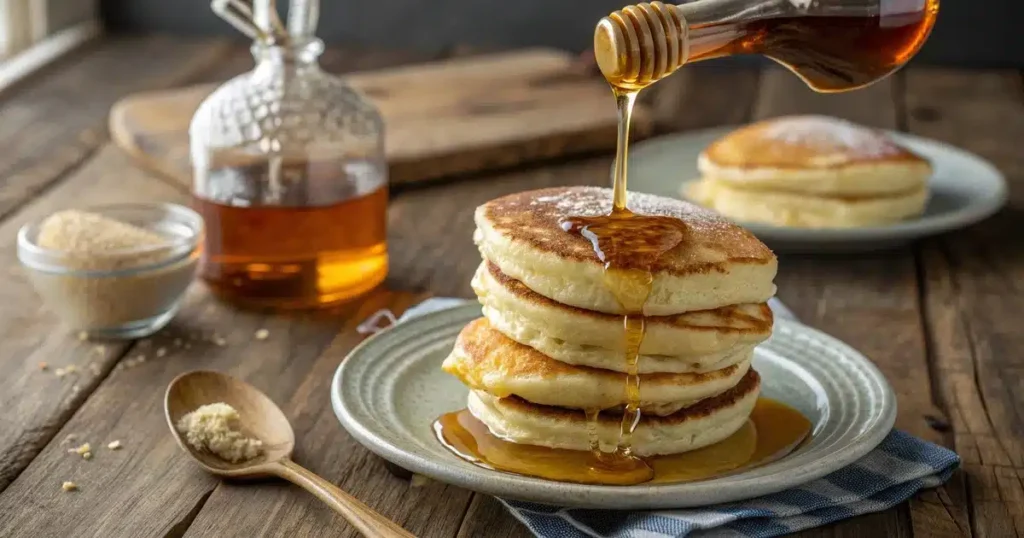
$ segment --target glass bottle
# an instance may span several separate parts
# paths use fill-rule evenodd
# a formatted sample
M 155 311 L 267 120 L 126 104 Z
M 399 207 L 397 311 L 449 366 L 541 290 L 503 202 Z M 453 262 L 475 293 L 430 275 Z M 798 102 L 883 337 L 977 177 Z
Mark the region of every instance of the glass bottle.
M 868 85 L 885 77 L 898 69 L 917 53 L 929 36 L 939 10 L 939 0 L 692 0 L 676 6 L 657 2 L 628 6 L 600 20 L 595 33 L 595 56 L 599 66 L 610 82 L 625 89 L 639 89 L 673 72 L 685 63 L 740 54 L 759 54 L 769 57 L 791 70 L 815 90 L 821 92 L 848 91 Z
M 190 149 L 194 175 L 193 204 L 206 221 L 207 237 L 198 273 L 217 294 L 239 302 L 272 307 L 301 308 L 331 305 L 359 295 L 380 283 L 387 275 L 386 222 L 388 179 L 384 148 L 384 124 L 379 112 L 369 100 L 340 79 L 321 70 L 318 61 L 324 43 L 312 36 L 317 2 L 299 2 L 306 9 L 292 12 L 287 31 L 271 21 L 273 6 L 267 0 L 253 7 L 257 14 L 253 26 L 241 28 L 256 39 L 251 49 L 257 63 L 253 71 L 237 76 L 215 90 L 199 107 L 190 125 Z M 228 19 L 237 27 L 248 22 Z

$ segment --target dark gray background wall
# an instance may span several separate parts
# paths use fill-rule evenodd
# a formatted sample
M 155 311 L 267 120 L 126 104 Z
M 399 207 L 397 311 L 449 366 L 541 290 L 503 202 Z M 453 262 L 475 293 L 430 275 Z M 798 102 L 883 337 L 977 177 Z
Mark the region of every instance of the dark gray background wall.
M 600 17 L 635 0 L 322 0 L 319 36 L 329 43 L 437 50 L 456 44 L 465 44 L 495 47 L 547 46 L 580 51 L 590 46 L 594 25 Z M 936 28 L 917 61 L 961 66 L 1024 67 L 1024 0 L 943 0 Z M 208 0 L 101 0 L 105 19 L 113 28 L 134 31 L 160 31 L 184 34 L 219 35 L 237 35 L 236 31 L 211 12 Z

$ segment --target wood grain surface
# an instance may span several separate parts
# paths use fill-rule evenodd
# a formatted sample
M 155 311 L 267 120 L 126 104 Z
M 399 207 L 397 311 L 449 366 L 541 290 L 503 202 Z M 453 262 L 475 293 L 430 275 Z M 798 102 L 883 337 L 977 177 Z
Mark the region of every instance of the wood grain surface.
M 141 89 L 187 82 L 228 49 L 219 41 L 179 43 L 159 37 L 110 40 L 65 60 L 67 64 L 56 66 L 50 75 L 24 84 L 0 101 L 0 182 L 0 217 L 8 217 L 0 223 L 1 263 L 8 275 L 0 289 L 4 303 L 13 307 L 0 309 L 0 333 L 5 343 L 0 349 L 0 403 L 5 411 L 0 418 L 0 490 L 4 489 L 51 439 L 124 351 L 123 343 L 101 346 L 81 343 L 60 326 L 55 317 L 41 306 L 20 270 L 15 249 L 17 229 L 26 222 L 68 205 L 124 200 L 146 200 L 172 189 L 152 180 L 134 192 L 118 188 L 123 179 L 117 169 L 97 170 L 93 164 L 88 181 L 101 184 L 61 184 L 19 213 L 18 208 L 82 164 L 107 140 L 103 127 L 109 106 L 124 94 Z M 57 379 L 55 369 L 75 364 L 79 373 Z M 50 366 L 45 373 L 38 368 L 43 361 Z
M 979 537 L 1024 535 L 1024 362 L 1019 351 L 1024 348 L 1021 308 L 1024 303 L 1024 244 L 1019 235 L 1024 228 L 1024 157 L 1019 141 L 1024 139 L 1024 89 L 1019 72 L 968 73 L 936 69 L 923 69 L 906 73 L 907 128 L 913 133 L 950 142 L 991 160 L 1008 178 L 1011 202 L 1002 212 L 975 227 L 925 242 L 920 250 L 920 274 L 935 390 L 948 412 L 952 444 L 963 460 L 967 478 L 967 509 L 972 530 Z M 953 513 L 959 527 L 965 525 L 963 514 Z
M 450 175 L 493 170 L 544 159 L 614 149 L 617 114 L 608 86 L 568 53 L 543 48 L 450 59 L 389 69 L 348 74 L 346 80 L 373 101 L 385 119 L 387 156 L 393 185 L 435 179 Z M 139 93 L 119 101 L 110 112 L 110 128 L 115 142 L 147 167 L 186 183 L 191 176 L 188 145 L 188 124 L 198 105 L 217 86 L 205 84 L 189 87 Z M 639 138 L 650 133 L 651 122 L 645 106 L 635 111 L 634 130 Z
M 344 432 L 329 407 L 329 377 L 347 352 L 362 339 L 354 326 L 381 307 L 398 312 L 429 295 L 471 296 L 468 281 L 480 258 L 471 240 L 473 207 L 495 196 L 524 189 L 571 184 L 607 184 L 610 156 L 600 155 L 397 190 L 389 210 L 391 270 L 386 286 L 355 303 L 332 311 L 286 315 L 237 309 L 213 300 L 199 283 L 190 290 L 183 311 L 165 331 L 144 341 L 102 345 L 77 340 L 38 302 L 16 263 L 13 237 L 21 223 L 61 207 L 116 200 L 185 200 L 188 185 L 144 172 L 107 140 L 104 124 L 107 107 L 129 92 L 221 80 L 251 66 L 245 48 L 214 42 L 142 37 L 104 40 L 0 99 L 0 217 L 0 240 L 8 277 L 0 288 L 0 406 L 0 536 L 355 536 L 350 526 L 300 489 L 280 482 L 227 483 L 205 475 L 180 452 L 162 420 L 162 391 L 176 374 L 199 367 L 222 370 L 256 385 L 282 407 L 296 431 L 296 460 L 422 537 L 523 537 L 531 534 L 493 498 L 431 481 L 400 479 Z M 825 113 L 947 141 L 989 158 L 1011 181 L 1011 205 L 984 223 L 900 250 L 872 256 L 785 256 L 780 260 L 779 295 L 803 321 L 830 332 L 865 352 L 886 374 L 899 395 L 898 427 L 958 450 L 966 465 L 947 485 L 921 493 L 899 507 L 799 533 L 808 536 L 1024 536 L 1024 365 L 1021 361 L 1024 230 L 1024 87 L 1020 72 L 946 70 L 913 66 L 873 87 L 851 94 L 824 96 L 811 93 L 785 72 L 704 68 L 683 69 L 644 96 L 658 133 L 699 128 L 797 112 Z M 335 71 L 363 70 L 427 58 L 401 51 L 330 51 L 323 59 Z M 96 447 L 91 461 L 68 453 L 64 436 L 73 433 Z M 79 373 L 59 379 L 53 370 L 72 363 Z M 63 480 L 75 481 L 81 490 L 67 494 L 59 488 Z M 208 341 L 214 332 L 228 340 L 224 347 Z M 116 452 L 103 447 L 115 438 L 125 446 Z M 270 331 L 267 341 L 253 338 L 261 327 Z

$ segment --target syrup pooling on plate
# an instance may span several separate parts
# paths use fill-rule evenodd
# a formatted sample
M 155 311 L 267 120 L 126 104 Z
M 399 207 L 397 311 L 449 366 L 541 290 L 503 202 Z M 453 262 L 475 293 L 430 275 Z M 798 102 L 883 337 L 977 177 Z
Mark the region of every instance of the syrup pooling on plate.
M 609 485 L 632 485 L 642 483 L 675 483 L 701 480 L 733 473 L 775 461 L 790 453 L 805 440 L 810 432 L 811 424 L 800 412 L 783 403 L 760 397 L 746 423 L 731 436 L 710 446 L 684 453 L 651 457 L 644 460 L 649 469 L 653 469 L 653 477 L 643 468 L 611 473 L 595 470 L 591 454 L 585 451 L 564 450 L 509 442 L 492 435 L 486 426 L 465 409 L 444 415 L 434 423 L 435 434 L 446 447 L 464 459 L 490 469 L 566 482 Z

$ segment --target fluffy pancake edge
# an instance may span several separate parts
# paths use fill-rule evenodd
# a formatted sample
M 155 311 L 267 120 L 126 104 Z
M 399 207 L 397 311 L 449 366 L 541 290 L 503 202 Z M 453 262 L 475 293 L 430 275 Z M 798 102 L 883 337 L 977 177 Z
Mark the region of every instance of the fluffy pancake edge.
M 517 396 L 534 404 L 580 409 L 608 409 L 620 407 L 626 403 L 625 374 L 601 369 L 566 364 L 551 358 L 536 350 L 510 339 L 491 327 L 486 318 L 479 318 L 466 325 L 458 336 L 452 351 L 442 364 L 443 371 L 459 378 L 466 386 L 500 397 Z M 674 413 L 680 409 L 732 389 L 749 371 L 750 363 L 748 359 L 719 370 L 703 373 L 666 373 L 642 374 L 640 384 L 641 410 L 660 416 Z
M 524 283 L 535 292 L 563 304 L 605 313 L 625 314 L 605 280 L 603 264 L 597 258 L 589 241 L 560 230 L 556 217 L 562 214 L 600 215 L 610 204 L 610 189 L 577 187 L 528 191 L 496 199 L 479 206 L 475 212 L 476 230 L 473 236 L 483 258 L 495 264 L 505 274 Z M 775 294 L 774 278 L 778 268 L 776 256 L 749 232 L 706 210 L 698 211 L 686 201 L 637 194 L 634 199 L 642 200 L 657 199 L 647 205 L 638 201 L 636 210 L 642 214 L 669 214 L 677 208 L 680 214 L 691 215 L 694 234 L 662 267 L 654 267 L 652 288 L 643 313 L 649 315 L 669 315 L 696 310 L 707 310 L 736 304 L 765 302 Z M 563 208 L 559 199 L 573 202 Z M 530 206 L 538 200 L 549 200 L 542 204 Z
M 848 195 L 881 194 L 912 190 L 921 186 L 932 173 L 932 166 L 930 162 L 893 139 L 885 132 L 837 118 L 812 114 L 783 116 L 752 123 L 734 130 L 709 144 L 701 153 L 698 160 L 698 168 L 705 176 L 750 187 L 816 194 Z
M 470 283 L 483 307 L 483 312 L 493 327 L 519 343 L 532 347 L 562 362 L 625 372 L 622 356 L 625 345 L 621 316 L 590 311 L 560 304 L 532 291 L 522 283 L 504 275 L 492 264 L 483 262 Z M 719 369 L 742 359 L 752 347 L 770 337 L 773 324 L 773 315 L 766 302 L 669 316 L 653 316 L 646 319 L 646 333 L 640 349 L 641 356 L 638 366 L 641 373 L 707 371 Z
M 751 369 L 741 382 L 734 389 L 668 416 L 660 417 L 647 415 L 642 418 L 631 438 L 632 451 L 642 457 L 685 452 L 713 444 L 724 439 L 736 431 L 747 421 L 760 393 L 760 377 Z M 587 420 L 582 411 L 536 405 L 517 398 L 498 398 L 483 392 L 471 391 L 466 406 L 476 418 L 485 424 L 494 435 L 512 442 L 575 450 L 590 450 Z M 598 436 L 604 450 L 612 450 L 618 441 L 620 416 L 604 414 L 598 423 Z
M 702 203 L 731 218 L 747 222 L 758 222 L 780 226 L 826 228 L 851 228 L 894 223 L 921 214 L 924 210 L 929 197 L 928 189 L 923 187 L 915 191 L 898 195 L 847 200 L 849 199 L 778 192 L 744 190 L 707 178 L 687 185 L 684 195 Z

